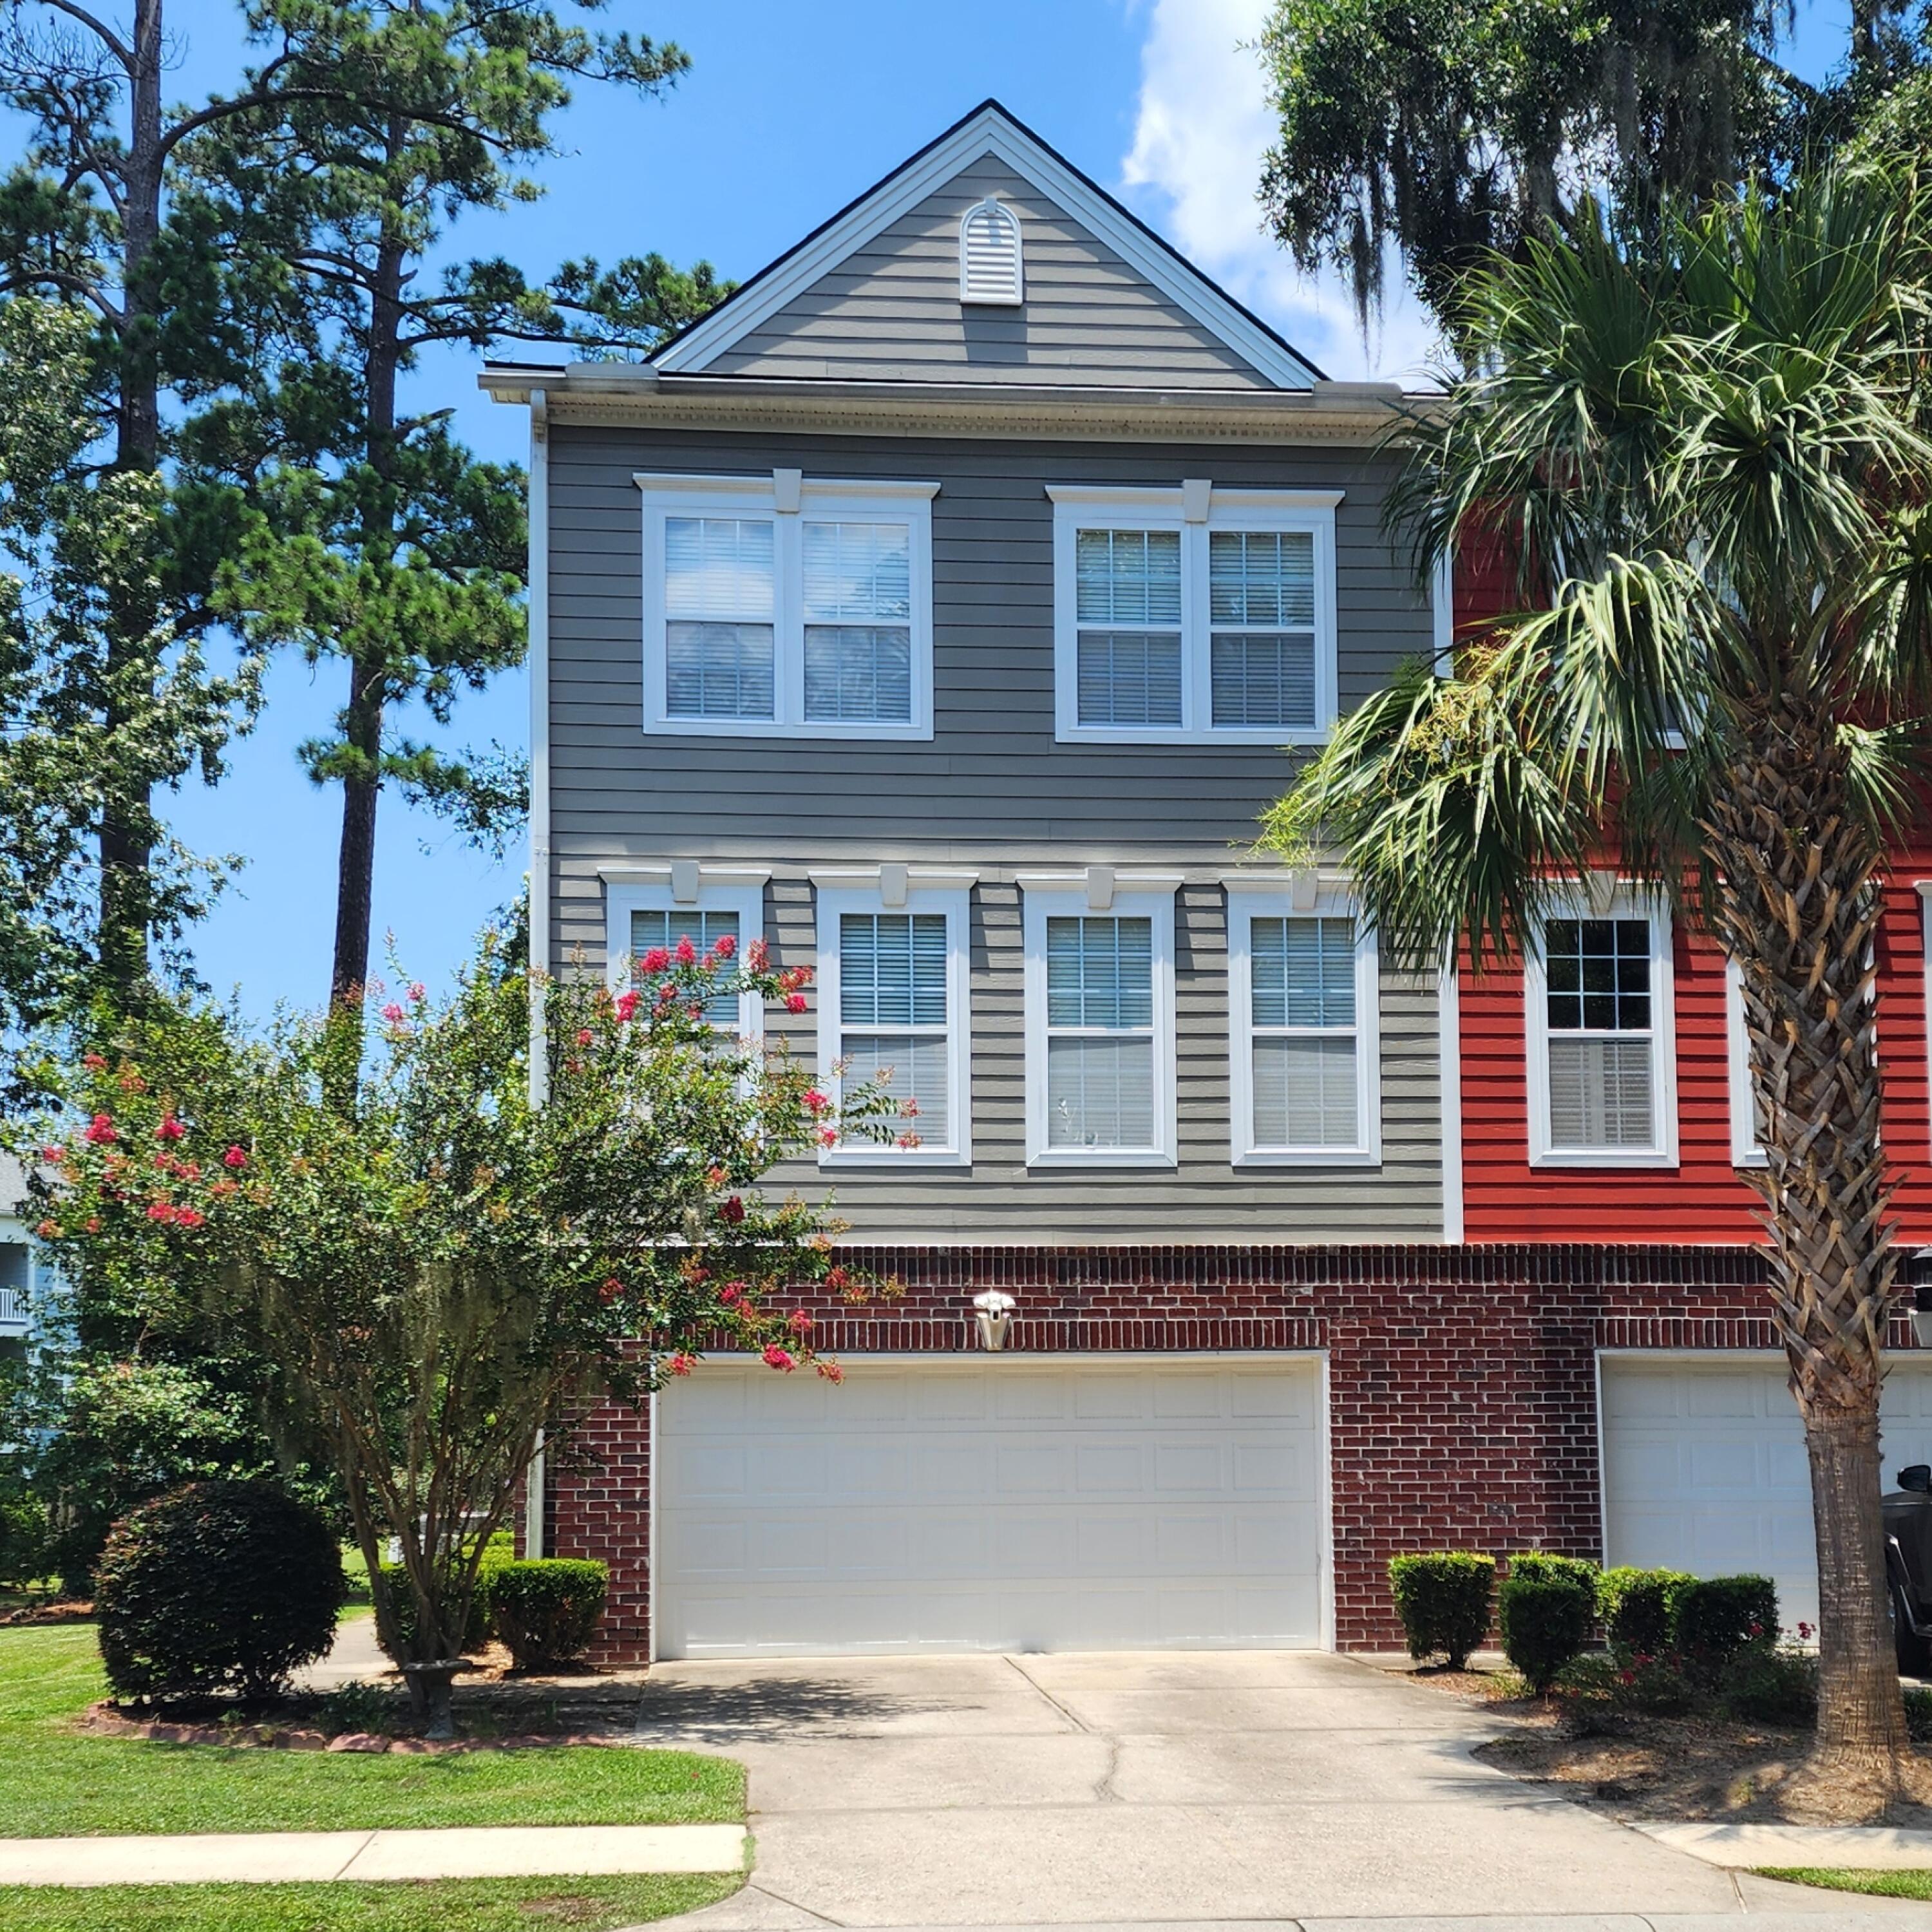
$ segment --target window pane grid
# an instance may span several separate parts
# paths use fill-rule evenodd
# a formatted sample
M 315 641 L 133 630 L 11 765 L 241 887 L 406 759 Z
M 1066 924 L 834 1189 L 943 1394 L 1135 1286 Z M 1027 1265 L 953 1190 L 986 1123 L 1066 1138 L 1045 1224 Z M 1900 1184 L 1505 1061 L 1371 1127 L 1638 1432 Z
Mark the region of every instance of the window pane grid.
M 1047 1136 L 1048 1148 L 1148 1150 L 1154 1143 L 1153 922 L 1144 917 L 1051 916 L 1046 920 Z
M 1564 1150 L 1649 1148 L 1654 1142 L 1652 932 L 1649 920 L 1639 917 L 1551 920 L 1546 927 L 1544 953 L 1550 1145 Z
M 1180 624 L 1180 541 L 1179 532 L 1167 530 L 1100 530 L 1078 531 L 1076 536 L 1076 616 L 1081 626 L 1175 627 Z
M 736 943 L 740 939 L 739 914 L 734 910 L 654 910 L 632 911 L 630 921 L 630 956 L 633 963 L 656 947 L 674 952 L 681 939 L 688 938 L 700 956 L 708 954 L 720 938 L 728 936 Z M 740 1021 L 739 998 L 734 993 L 722 992 L 707 1002 L 704 1018 L 712 1027 L 735 1033 Z M 729 965 L 723 970 L 728 978 L 734 969 Z
M 1360 1143 L 1355 921 L 1346 916 L 1256 917 L 1250 922 L 1251 1059 L 1254 1144 L 1259 1148 L 1352 1148 Z
M 951 1144 L 948 917 L 943 913 L 842 913 L 839 923 L 839 1058 L 848 1064 L 843 1078 L 849 1086 L 876 1086 L 896 1102 L 913 1102 L 916 1112 L 904 1118 L 904 1126 L 928 1146 Z M 878 1144 L 860 1139 L 848 1144 L 862 1149 Z

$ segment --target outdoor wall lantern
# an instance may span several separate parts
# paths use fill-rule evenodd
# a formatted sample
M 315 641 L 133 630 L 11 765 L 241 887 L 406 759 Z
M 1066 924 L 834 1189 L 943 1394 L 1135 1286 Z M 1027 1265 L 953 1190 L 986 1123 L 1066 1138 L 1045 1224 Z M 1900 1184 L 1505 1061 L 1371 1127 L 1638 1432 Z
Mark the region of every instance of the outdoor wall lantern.
M 1920 1348 L 1932 1348 L 1932 1247 L 1920 1247 L 1912 1251 L 1906 1260 L 1906 1280 L 1912 1291 L 1911 1324 L 1915 1342 Z
M 998 1290 L 988 1290 L 975 1297 L 973 1302 L 981 1346 L 989 1352 L 1000 1352 L 1006 1347 L 1016 1303 L 1014 1296 Z

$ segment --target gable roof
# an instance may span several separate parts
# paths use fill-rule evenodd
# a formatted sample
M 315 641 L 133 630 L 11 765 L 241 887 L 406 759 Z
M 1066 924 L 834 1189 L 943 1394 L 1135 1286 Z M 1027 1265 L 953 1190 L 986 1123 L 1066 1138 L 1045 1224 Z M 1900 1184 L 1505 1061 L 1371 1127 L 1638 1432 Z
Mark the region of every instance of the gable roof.
M 994 100 L 988 99 L 740 287 L 724 302 L 670 340 L 651 358 L 652 367 L 667 374 L 699 374 L 896 220 L 983 155 L 994 156 L 1064 208 L 1177 305 L 1278 388 L 1306 391 L 1322 373 L 1262 321 L 1181 256 L 1173 247 Z

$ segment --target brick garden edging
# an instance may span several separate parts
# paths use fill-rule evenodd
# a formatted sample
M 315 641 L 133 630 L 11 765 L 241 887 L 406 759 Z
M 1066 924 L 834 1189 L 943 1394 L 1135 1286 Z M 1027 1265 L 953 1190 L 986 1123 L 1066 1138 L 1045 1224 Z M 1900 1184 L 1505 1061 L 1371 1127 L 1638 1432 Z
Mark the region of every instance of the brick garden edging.
M 996 1286 L 1019 1300 L 1009 1349 L 1027 1354 L 1324 1350 L 1328 1358 L 1336 1642 L 1344 1649 L 1400 1646 L 1385 1573 L 1389 1556 L 1415 1548 L 1546 1549 L 1600 1556 L 1594 1354 L 1598 1348 L 1772 1349 L 1762 1252 L 1745 1246 L 844 1246 L 847 1265 L 903 1281 L 904 1297 L 853 1307 L 821 1294 L 803 1298 L 825 1353 L 953 1353 L 976 1348 L 970 1298 Z M 650 1438 L 646 1417 L 612 1406 L 598 1412 L 583 1440 L 600 1466 L 587 1472 L 553 1472 L 547 1498 L 548 1550 L 603 1560 L 610 1568 L 610 1604 L 592 1658 L 602 1664 L 641 1662 L 648 1647 Z M 1891 1323 L 1892 1346 L 1910 1347 L 1908 1322 Z

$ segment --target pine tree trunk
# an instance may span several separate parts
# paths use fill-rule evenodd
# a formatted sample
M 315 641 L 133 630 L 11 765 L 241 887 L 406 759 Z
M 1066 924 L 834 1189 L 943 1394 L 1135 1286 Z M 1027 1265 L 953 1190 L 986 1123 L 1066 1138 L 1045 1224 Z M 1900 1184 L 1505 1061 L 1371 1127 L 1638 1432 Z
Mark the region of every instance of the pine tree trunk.
M 383 680 L 380 667 L 372 668 L 352 658 L 345 736 L 356 763 L 344 778 L 343 814 L 338 861 L 338 892 L 331 992 L 332 1002 L 359 1000 L 368 976 L 373 914 L 373 881 L 383 712 Z
M 1705 832 L 1720 882 L 1713 923 L 1742 972 L 1752 1074 L 1767 1165 L 1749 1178 L 1765 1196 L 1772 1302 L 1805 1432 L 1811 1474 L 1820 1594 L 1820 1706 L 1814 1774 L 1859 1790 L 1876 1810 L 1901 1792 L 1908 1756 L 1903 1706 L 1886 1612 L 1878 1434 L 1884 1329 L 1896 1268 L 1880 1124 L 1872 953 L 1880 914 L 1876 842 L 1855 806 L 1847 764 L 1828 706 L 1808 703 L 1801 675 L 1737 716 L 1745 748 L 1728 768 L 1729 788 L 1712 802 Z

